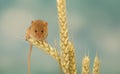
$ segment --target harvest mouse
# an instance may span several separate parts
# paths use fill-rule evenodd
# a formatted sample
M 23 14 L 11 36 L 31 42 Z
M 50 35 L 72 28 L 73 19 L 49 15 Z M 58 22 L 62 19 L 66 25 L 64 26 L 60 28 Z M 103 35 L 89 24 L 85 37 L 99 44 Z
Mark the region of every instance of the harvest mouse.
M 46 21 L 40 20 L 34 20 L 33 22 L 32 20 L 30 27 L 27 29 L 26 34 L 26 40 L 31 39 L 38 41 L 45 41 L 47 37 L 48 33 L 48 23 Z M 30 74 L 30 58 L 32 51 L 32 45 L 30 42 L 30 50 L 28 56 L 28 74 Z
M 42 20 L 34 20 L 36 21 L 32 21 L 30 27 L 27 29 L 26 34 L 26 41 L 28 39 L 32 39 L 38 41 L 44 41 L 46 38 L 48 34 L 48 23 Z

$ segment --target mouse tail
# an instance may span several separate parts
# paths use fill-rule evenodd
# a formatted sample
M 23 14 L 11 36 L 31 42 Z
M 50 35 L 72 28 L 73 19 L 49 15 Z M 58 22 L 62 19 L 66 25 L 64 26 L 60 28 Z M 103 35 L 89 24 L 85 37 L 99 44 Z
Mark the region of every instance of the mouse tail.
M 28 55 L 28 74 L 30 74 L 30 62 L 32 51 L 32 44 L 30 42 L 30 47 Z

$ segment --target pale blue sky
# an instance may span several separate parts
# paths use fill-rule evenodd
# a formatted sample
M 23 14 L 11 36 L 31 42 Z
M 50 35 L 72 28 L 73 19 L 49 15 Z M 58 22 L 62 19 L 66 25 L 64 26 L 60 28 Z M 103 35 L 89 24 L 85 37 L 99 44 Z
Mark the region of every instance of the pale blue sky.
M 70 39 L 74 42 L 77 59 L 77 68 L 78 74 L 81 74 L 81 66 L 82 58 L 85 54 L 89 52 L 89 55 L 91 59 L 91 68 L 90 72 L 92 69 L 93 61 L 97 51 L 98 54 L 101 61 L 101 65 L 100 73 L 103 74 L 120 74 L 120 63 L 119 65 L 120 59 L 119 60 L 120 54 L 120 4 L 120 0 L 67 0 L 67 16 L 69 31 Z M 49 30 L 49 34 L 47 39 L 49 43 L 53 46 L 54 46 L 54 40 L 57 40 L 58 44 L 59 42 L 59 30 L 57 14 L 56 0 L 0 0 L 0 53 L 0 74 L 27 74 L 27 56 L 29 47 L 29 43 L 24 40 L 26 27 L 27 28 L 30 24 L 31 20 L 42 19 L 47 21 L 49 25 L 48 24 Z M 54 59 L 47 55 L 36 47 L 34 47 L 31 59 L 31 74 L 59 74 L 59 68 L 57 63 Z M 21 38 L 16 38 L 16 36 L 20 37 Z

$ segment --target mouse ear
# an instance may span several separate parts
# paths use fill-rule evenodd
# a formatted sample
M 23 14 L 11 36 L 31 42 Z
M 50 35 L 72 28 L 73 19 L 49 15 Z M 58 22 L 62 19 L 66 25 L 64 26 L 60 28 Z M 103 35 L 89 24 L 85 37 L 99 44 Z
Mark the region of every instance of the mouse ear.
M 34 23 L 33 19 L 31 23 Z
M 28 29 L 31 30 L 31 26 L 30 25 Z
M 48 25 L 48 23 L 44 21 L 45 22 L 43 22 L 46 27 Z

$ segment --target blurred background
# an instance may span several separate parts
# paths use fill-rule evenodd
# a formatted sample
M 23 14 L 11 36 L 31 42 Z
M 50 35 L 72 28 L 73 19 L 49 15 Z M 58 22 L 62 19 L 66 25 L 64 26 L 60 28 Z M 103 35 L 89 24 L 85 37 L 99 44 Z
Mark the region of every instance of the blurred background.
M 81 74 L 81 65 L 82 59 L 85 54 L 89 54 L 90 58 L 90 71 L 92 71 L 92 67 L 94 59 L 95 55 L 96 57 L 96 51 L 101 62 L 100 69 L 100 74 L 120 74 L 120 21 L 120 0 L 67 0 L 67 19 L 69 31 L 70 39 L 74 42 L 76 55 L 77 64 L 77 68 L 78 74 Z M 47 40 L 53 47 L 55 47 L 54 43 L 55 39 L 59 45 L 59 29 L 57 13 L 56 0 L 0 0 L 0 74 L 27 74 L 27 59 L 29 47 L 29 43 L 24 40 L 25 36 L 25 32 L 26 30 L 29 26 L 32 20 L 41 19 L 45 20 L 49 23 L 48 28 L 49 26 L 49 34 Z M 59 67 L 55 59 L 54 60 L 51 56 L 47 55 L 39 49 L 33 46 L 33 50 L 31 60 L 31 74 L 59 74 Z

